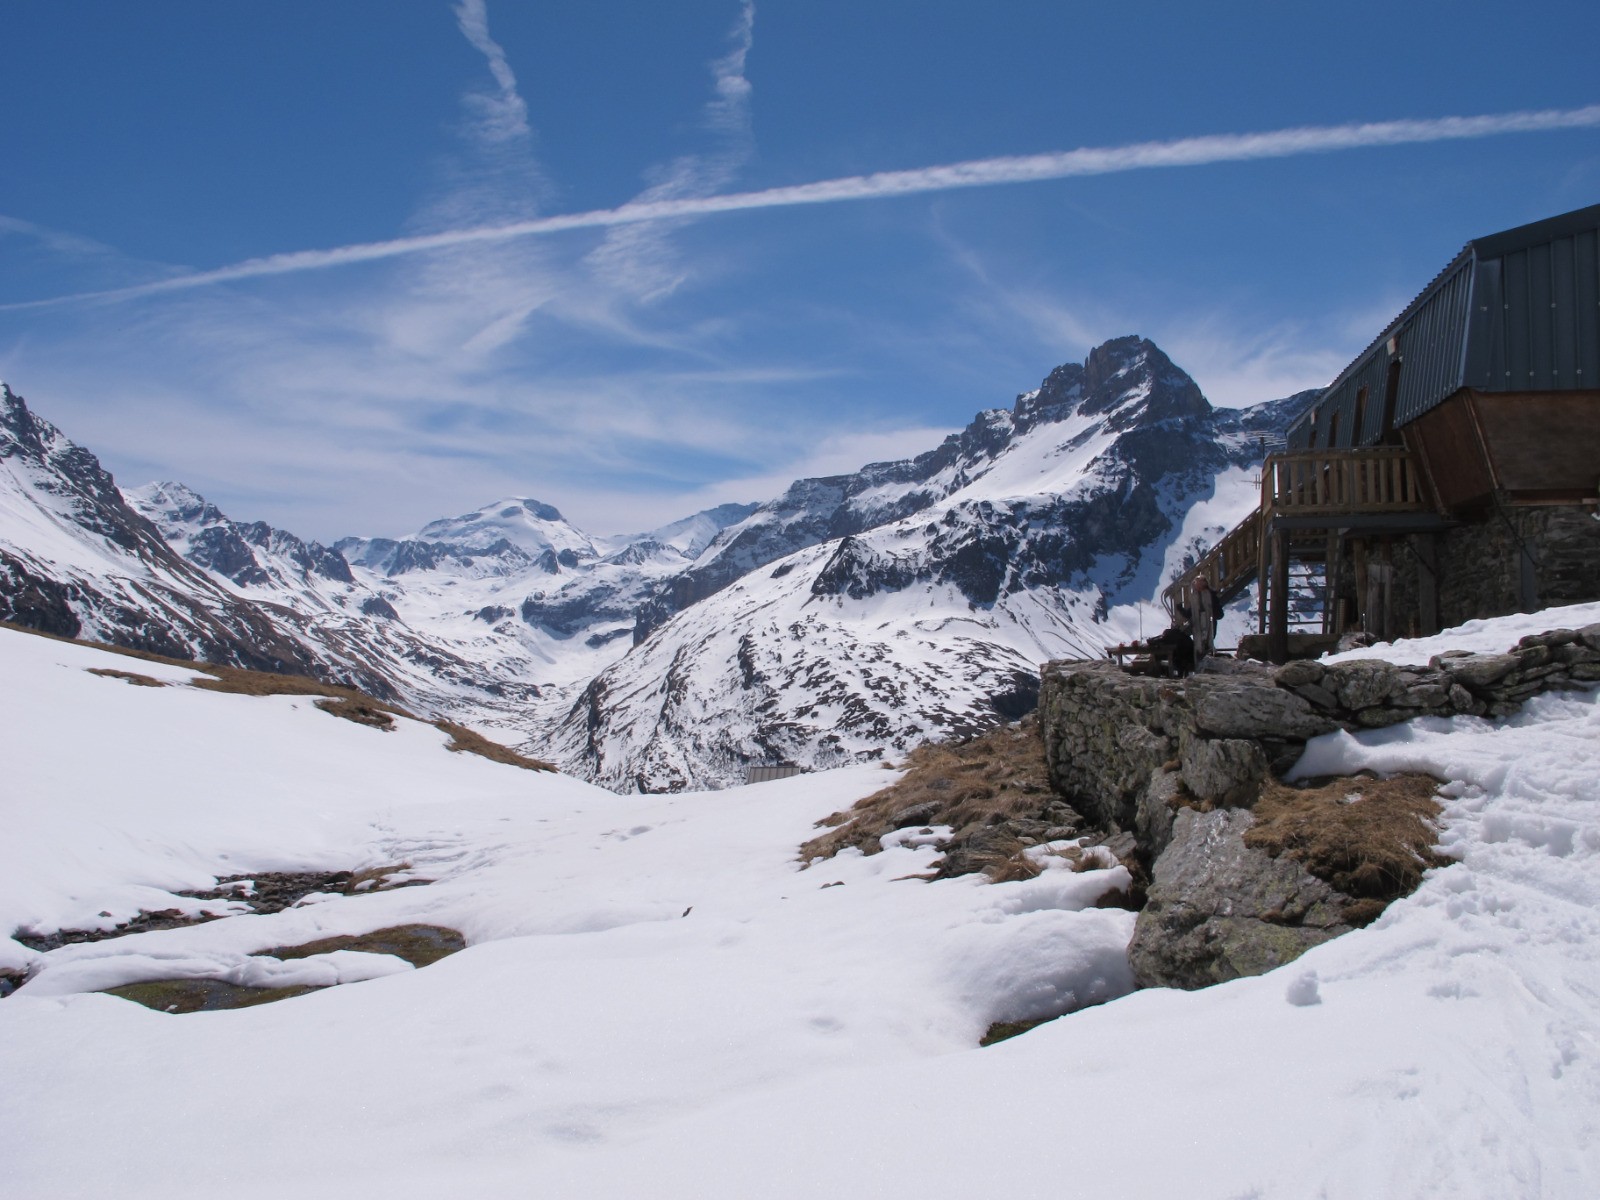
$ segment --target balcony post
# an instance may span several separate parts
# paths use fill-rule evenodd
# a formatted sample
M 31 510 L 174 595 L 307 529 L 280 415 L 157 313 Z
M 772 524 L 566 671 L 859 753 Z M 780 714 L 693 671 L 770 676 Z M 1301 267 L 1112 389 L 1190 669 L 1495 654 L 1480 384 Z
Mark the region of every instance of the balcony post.
M 1271 577 L 1269 589 L 1268 638 L 1268 657 L 1274 664 L 1282 664 L 1288 660 L 1288 590 L 1289 574 L 1288 533 L 1282 530 L 1274 530 L 1271 534 Z

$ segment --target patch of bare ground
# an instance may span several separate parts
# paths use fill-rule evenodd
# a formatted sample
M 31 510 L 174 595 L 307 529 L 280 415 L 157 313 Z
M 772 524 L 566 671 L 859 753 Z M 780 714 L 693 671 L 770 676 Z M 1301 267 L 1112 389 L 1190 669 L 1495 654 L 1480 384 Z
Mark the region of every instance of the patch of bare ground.
M 473 753 L 497 762 L 535 771 L 555 772 L 556 768 L 547 762 L 525 756 L 472 730 L 449 721 L 440 719 L 433 722 L 434 726 L 449 735 L 453 739 L 446 747 L 448 751 Z
M 1012 1022 L 996 1022 L 991 1024 L 979 1042 L 979 1047 L 986 1047 L 1019 1035 L 1056 1018 L 1040 1018 L 1040 1019 Z
M 369 868 L 356 872 L 262 872 L 254 874 L 218 877 L 216 887 L 173 893 L 188 898 L 243 905 L 254 914 L 272 914 L 291 907 L 313 893 L 357 894 L 425 884 L 432 881 L 421 879 L 394 879 L 390 877 L 409 869 L 409 863 Z M 108 929 L 73 929 L 49 931 L 19 928 L 12 935 L 15 940 L 36 951 L 47 952 L 65 945 L 106 940 L 156 930 L 177 928 L 224 918 L 228 912 L 186 913 L 178 908 L 145 911 Z
M 1295 788 L 1268 779 L 1253 809 L 1255 822 L 1243 835 L 1246 844 L 1274 856 L 1285 855 L 1354 900 L 1345 909 L 1345 919 L 1355 926 L 1371 923 L 1391 901 L 1414 892 L 1426 870 L 1450 862 L 1433 849 L 1438 837 L 1437 820 L 1442 810 L 1435 795 L 1442 782 L 1426 774 L 1400 774 L 1386 778 L 1363 775 L 1320 781 L 1316 786 Z
M 176 979 L 141 982 L 107 989 L 103 993 L 132 1001 L 160 1012 L 176 1014 L 245 1008 L 307 994 L 321 989 L 306 985 L 287 987 L 249 987 L 211 979 Z
M 271 673 L 175 658 L 114 645 L 63 637 L 0 620 L 0 628 L 78 645 L 134 659 L 184 668 L 197 673 L 190 686 L 212 691 L 255 696 L 292 695 L 319 697 L 314 706 L 332 715 L 381 730 L 393 730 L 395 717 L 421 721 L 450 735 L 449 751 L 473 753 L 499 763 L 530 770 L 555 772 L 554 765 L 521 754 L 453 722 L 442 719 L 427 720 L 352 687 L 301 676 Z M 137 686 L 166 686 L 151 677 L 109 668 L 86 668 L 93 675 L 122 679 Z
M 277 947 L 257 952 L 257 956 L 268 956 L 284 960 L 301 958 L 341 950 L 395 955 L 420 968 L 466 948 L 462 933 L 447 927 L 423 924 L 410 924 L 383 928 L 366 934 L 333 936 L 294 946 Z
M 107 993 L 156 1010 L 173 1014 L 245 1008 L 295 997 L 323 989 L 315 986 L 251 987 L 214 979 L 175 979 L 143 982 L 107 989 Z M 299 945 L 277 947 L 257 952 L 256 956 L 292 960 L 341 950 L 396 955 L 420 969 L 465 948 L 465 939 L 458 931 L 442 926 L 413 924 L 384 928 L 364 934 L 327 937 Z
M 899 829 L 947 826 L 952 830 L 942 862 L 928 878 L 947 878 L 981 871 L 995 882 L 1033 877 L 1042 869 L 1024 853 L 1029 847 L 1078 837 L 1084 818 L 1055 794 L 1048 783 L 1042 739 L 1036 717 L 1032 716 L 965 741 L 929 743 L 912 750 L 905 761 L 905 774 L 897 782 L 817 824 L 828 829 L 799 848 L 802 862 L 831 858 L 849 846 L 869 855 L 879 852 L 881 836 Z M 1100 861 L 1073 848 L 1063 855 L 1082 859 L 1086 868 Z
M 142 674 L 106 668 L 88 668 L 88 672 L 101 677 L 121 679 L 135 686 L 152 687 L 161 687 L 166 685 L 161 681 L 157 680 L 150 676 Z

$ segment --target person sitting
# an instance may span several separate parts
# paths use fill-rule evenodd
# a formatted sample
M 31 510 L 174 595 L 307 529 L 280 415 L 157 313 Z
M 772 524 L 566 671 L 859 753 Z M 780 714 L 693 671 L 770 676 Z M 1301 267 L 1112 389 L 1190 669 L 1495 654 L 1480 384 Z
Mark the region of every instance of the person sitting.
M 1181 679 L 1194 671 L 1196 663 L 1196 651 L 1195 642 L 1181 613 L 1170 628 L 1162 633 L 1149 639 L 1147 644 L 1151 651 L 1152 663 L 1160 661 L 1163 668 L 1169 667 Z M 1164 668 L 1162 674 L 1169 673 Z

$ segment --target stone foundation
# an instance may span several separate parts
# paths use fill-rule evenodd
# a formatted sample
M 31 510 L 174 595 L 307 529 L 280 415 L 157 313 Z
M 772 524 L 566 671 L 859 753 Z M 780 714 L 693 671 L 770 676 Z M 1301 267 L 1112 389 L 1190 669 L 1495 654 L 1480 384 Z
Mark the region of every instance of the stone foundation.
M 1294 863 L 1245 848 L 1242 838 L 1263 777 L 1283 774 L 1297 761 L 1308 738 L 1329 732 L 1383 727 L 1421 716 L 1505 716 L 1542 691 L 1588 689 L 1600 682 L 1600 625 L 1530 635 L 1504 654 L 1445 653 L 1424 666 L 1400 666 L 1373 659 L 1330 664 L 1305 660 L 1276 667 L 1213 658 L 1202 672 L 1181 681 L 1129 675 L 1110 662 L 1051 662 L 1042 671 L 1040 718 L 1050 783 L 1065 800 L 1109 833 L 1126 835 L 1153 880 L 1130 954 L 1140 986 L 1198 986 L 1268 969 L 1349 928 L 1336 915 L 1350 901 Z

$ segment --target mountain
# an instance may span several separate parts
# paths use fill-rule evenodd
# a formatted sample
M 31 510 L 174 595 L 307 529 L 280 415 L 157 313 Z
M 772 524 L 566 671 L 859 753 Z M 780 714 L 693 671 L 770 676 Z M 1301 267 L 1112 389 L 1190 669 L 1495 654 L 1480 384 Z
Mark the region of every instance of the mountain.
M 68 440 L 55 426 L 33 414 L 10 388 L 0 383 L 0 618 L 56 634 L 106 641 L 141 650 L 250 668 L 348 680 L 386 696 L 394 693 L 384 680 L 341 668 L 301 640 L 285 621 L 238 596 L 180 556 L 147 519 L 130 507 L 93 454 Z
M 586 679 L 628 648 L 637 609 L 658 579 L 684 569 L 696 548 L 725 523 L 745 516 L 751 506 L 724 506 L 653 533 L 598 540 L 571 526 L 555 508 L 525 497 L 503 500 L 461 517 L 434 521 L 407 539 L 346 538 L 329 548 L 259 522 L 238 523 L 182 484 L 162 483 L 129 490 L 128 499 L 187 561 L 246 599 L 291 615 L 306 635 L 340 658 L 358 657 L 415 707 L 489 725 L 514 724 L 543 691 Z M 661 539 L 678 538 L 685 550 Z
M 619 790 L 659 791 L 722 786 L 742 780 L 751 763 L 787 762 L 815 768 L 894 756 L 925 737 L 969 733 L 1028 711 L 1036 697 L 1038 663 L 1053 656 L 1098 656 L 1106 644 L 1137 636 L 1141 613 L 1172 575 L 1248 510 L 1256 493 L 1251 469 L 1315 392 L 1245 410 L 1214 410 L 1191 379 L 1150 341 L 1128 336 L 1097 347 L 1083 364 L 1062 365 L 1010 408 L 981 412 L 966 429 L 916 459 L 870 465 L 854 475 L 804 480 L 722 533 L 641 619 L 641 644 L 590 682 L 547 739 L 530 742 L 571 771 Z
M 122 493 L 92 455 L 36 416 L 8 389 L 0 393 L 0 615 L 27 625 L 169 654 L 341 680 L 425 712 L 489 728 L 577 774 L 619 790 L 670 790 L 737 783 L 752 763 L 826 764 L 890 758 L 921 738 L 971 732 L 1027 711 L 1035 700 L 1038 662 L 1135 636 L 1162 583 L 1239 518 L 1254 500 L 1252 468 L 1314 393 L 1242 411 L 1213 409 L 1192 379 L 1145 338 L 1112 340 L 915 459 L 870 464 L 853 474 L 800 480 L 764 505 L 723 505 L 641 534 L 597 538 L 573 526 L 556 508 L 529 497 L 507 498 L 400 538 L 350 537 L 326 546 L 260 522 L 238 522 L 181 483 L 157 483 Z

